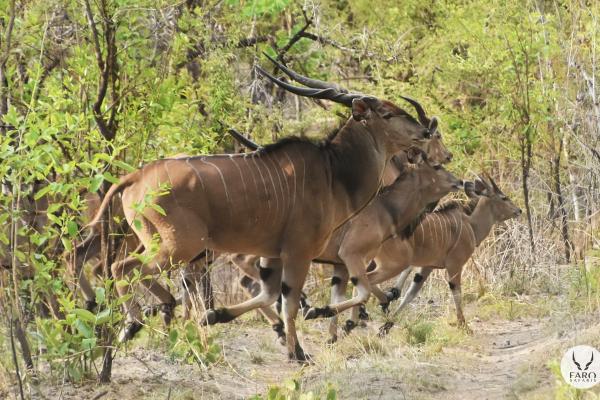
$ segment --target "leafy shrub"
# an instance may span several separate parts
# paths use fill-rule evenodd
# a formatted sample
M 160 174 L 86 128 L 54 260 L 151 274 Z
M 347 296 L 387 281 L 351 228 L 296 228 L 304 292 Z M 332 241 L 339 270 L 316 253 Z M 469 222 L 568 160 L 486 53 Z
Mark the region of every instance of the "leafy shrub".
M 203 366 L 216 362 L 220 357 L 221 353 L 221 349 L 214 341 L 214 337 L 206 335 L 198 327 L 195 323 L 188 321 L 180 328 L 174 326 L 169 333 L 168 340 L 169 352 L 174 359 L 180 360 L 190 364 L 196 363 Z
M 284 382 L 283 385 L 275 385 L 270 387 L 265 395 L 258 394 L 250 398 L 250 400 L 314 400 L 318 399 L 333 400 L 337 400 L 337 390 L 329 383 L 323 395 L 317 394 L 311 391 L 309 392 L 302 392 L 300 382 L 295 379 L 289 379 Z

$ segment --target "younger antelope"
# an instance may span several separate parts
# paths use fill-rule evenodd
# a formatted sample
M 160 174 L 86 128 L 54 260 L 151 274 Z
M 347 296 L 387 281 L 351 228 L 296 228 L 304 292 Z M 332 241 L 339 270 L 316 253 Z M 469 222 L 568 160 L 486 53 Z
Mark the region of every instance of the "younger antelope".
M 415 275 L 413 282 L 400 306 L 390 316 L 390 321 L 414 298 L 431 272 L 433 268 L 445 268 L 448 274 L 448 282 L 455 303 L 458 323 L 468 330 L 461 306 L 461 275 L 463 267 L 479 244 L 486 238 L 494 224 L 519 216 L 521 211 L 498 187 L 490 177 L 488 182 L 483 179 L 477 179 L 474 184 L 470 182 L 465 182 L 465 191 L 472 201 L 464 207 L 460 202 L 452 201 L 426 216 L 416 225 L 412 234 L 407 238 L 398 237 L 385 242 L 375 259 L 377 266 L 374 271 L 368 273 L 369 282 L 374 285 L 396 276 L 410 266 L 424 267 Z M 393 322 L 387 322 L 380 330 L 383 335 L 393 326 Z

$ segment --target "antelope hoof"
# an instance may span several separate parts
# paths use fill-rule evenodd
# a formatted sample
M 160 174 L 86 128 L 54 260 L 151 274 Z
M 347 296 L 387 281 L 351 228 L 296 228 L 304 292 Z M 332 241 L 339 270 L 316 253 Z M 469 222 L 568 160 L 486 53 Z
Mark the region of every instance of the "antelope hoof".
M 369 315 L 366 310 L 366 306 L 363 304 L 362 303 L 359 307 L 359 319 L 364 321 L 369 320 Z
M 161 317 L 165 326 L 169 326 L 172 320 L 174 314 L 175 304 L 176 303 L 163 303 L 158 306 L 158 308 L 160 312 Z
M 322 308 L 316 307 L 311 307 L 307 312 L 305 315 L 305 320 L 309 320 L 324 317 L 322 318 L 327 318 L 332 317 L 337 314 L 328 306 L 326 306 Z
M 226 308 L 222 308 L 214 310 L 211 309 L 207 310 L 202 323 L 204 325 L 213 325 L 217 323 L 226 323 L 236 318 L 230 314 Z
M 380 303 L 380 306 L 383 312 L 387 314 L 389 310 L 389 307 L 390 303 L 388 302 L 386 303 Z
M 139 322 L 135 321 L 130 323 L 121 331 L 119 338 L 120 343 L 121 342 L 125 342 L 130 340 L 134 338 L 137 333 L 138 332 L 142 329 L 143 325 Z
M 277 340 L 281 345 L 285 345 L 286 343 L 286 335 L 284 330 L 284 326 L 283 322 L 280 322 L 273 325 L 272 324 L 272 329 L 276 332 L 277 336 Z
M 337 334 L 333 334 L 328 340 L 327 338 L 326 344 L 328 345 L 332 345 L 336 343 L 338 339 L 338 338 Z
M 311 362 L 312 358 L 310 354 L 304 352 L 304 351 L 301 346 L 297 343 L 296 342 L 295 351 L 291 353 L 290 352 L 288 356 L 290 360 L 291 361 L 295 361 L 302 364 L 306 364 Z
M 379 328 L 379 332 L 377 336 L 382 337 L 386 336 L 394 325 L 394 323 L 390 321 L 387 322 Z
M 357 325 L 354 321 L 349 319 L 348 321 L 347 319 L 343 328 L 344 332 L 347 334 L 349 334 L 353 329 L 357 327 Z
M 147 318 L 152 317 L 157 315 L 159 311 L 160 305 L 152 305 L 144 307 L 143 312 L 144 316 Z
M 459 322 L 458 327 L 463 330 L 466 334 L 471 335 L 473 334 L 473 331 L 466 322 L 462 321 L 464 322 Z
M 84 306 L 86 310 L 91 312 L 95 310 L 98 305 L 95 300 L 86 300 Z
M 400 298 L 400 291 L 396 288 L 394 287 L 385 293 L 385 294 L 388 299 L 389 302 L 396 300 Z

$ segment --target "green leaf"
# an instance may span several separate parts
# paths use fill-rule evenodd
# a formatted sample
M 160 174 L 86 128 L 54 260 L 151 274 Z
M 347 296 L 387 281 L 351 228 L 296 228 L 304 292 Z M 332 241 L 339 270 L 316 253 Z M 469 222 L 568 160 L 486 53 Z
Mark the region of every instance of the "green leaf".
M 68 233 L 71 237 L 75 237 L 77 235 L 78 231 L 78 226 L 76 222 L 72 220 L 69 220 L 67 223 L 67 229 Z
M 83 320 L 87 322 L 95 322 L 96 320 L 96 316 L 91 312 L 85 309 L 75 308 L 72 312 L 76 315 Z
M 109 172 L 107 171 L 102 174 L 103 178 L 108 181 L 114 184 L 115 184 L 119 183 L 119 179 L 114 176 Z
M 153 204 L 155 203 L 151 204 L 150 203 L 150 207 L 163 216 L 166 216 L 166 212 L 165 211 L 162 207 L 157 204 Z
M 63 245 L 65 249 L 65 250 L 69 252 L 72 251 L 72 243 L 70 239 L 64 236 L 61 237 L 61 242 Z
M 88 188 L 90 192 L 97 192 L 100 188 L 104 180 L 104 179 L 103 175 L 99 174 L 97 175 L 96 175 L 92 178 L 91 179 L 89 183 Z
M 95 323 L 97 324 L 95 325 L 101 325 L 105 323 L 110 319 L 112 311 L 109 307 L 97 314 Z
M 169 342 L 172 348 L 177 343 L 178 337 L 179 335 L 177 330 L 176 329 L 172 329 L 169 333 Z
M 43 197 L 49 192 L 52 190 L 52 186 L 51 185 L 47 185 L 41 189 L 34 195 L 34 199 L 37 200 L 38 200 Z
M 80 334 L 86 338 L 91 338 L 94 336 L 92 328 L 85 323 L 87 322 L 80 320 L 82 319 L 76 319 L 74 322 L 74 326 Z
M 120 160 L 115 160 L 113 161 L 113 165 L 114 165 L 129 172 L 133 172 L 137 169 L 136 168 Z
M 94 336 L 93 338 L 86 338 L 81 341 L 82 347 L 85 349 L 90 350 L 96 347 L 97 340 Z
M 105 288 L 101 287 L 97 287 L 95 290 L 95 300 L 98 305 L 103 304 L 105 300 Z
M 114 306 L 119 306 L 128 300 L 133 296 L 131 293 L 128 293 L 116 299 L 114 303 Z

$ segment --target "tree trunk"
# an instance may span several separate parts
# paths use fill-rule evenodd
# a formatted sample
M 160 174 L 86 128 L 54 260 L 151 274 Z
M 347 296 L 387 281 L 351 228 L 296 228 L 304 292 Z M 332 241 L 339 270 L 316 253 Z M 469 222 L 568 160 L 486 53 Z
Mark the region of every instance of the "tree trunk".
M 528 179 L 531 166 L 532 150 L 530 127 L 528 127 L 525 133 L 521 138 L 520 142 L 521 152 L 522 182 L 523 192 L 529 233 L 530 245 L 532 256 L 535 260 L 536 247 L 535 246 L 530 204 Z
M 561 233 L 564 245 L 565 262 L 569 263 L 571 258 L 572 244 L 569 237 L 568 226 L 568 218 L 563 198 L 560 177 L 560 168 L 561 156 L 563 149 L 563 141 L 561 140 L 559 144 L 559 150 L 556 154 L 553 161 L 553 183 L 555 195 L 556 195 L 558 211 L 560 213 L 561 221 Z

